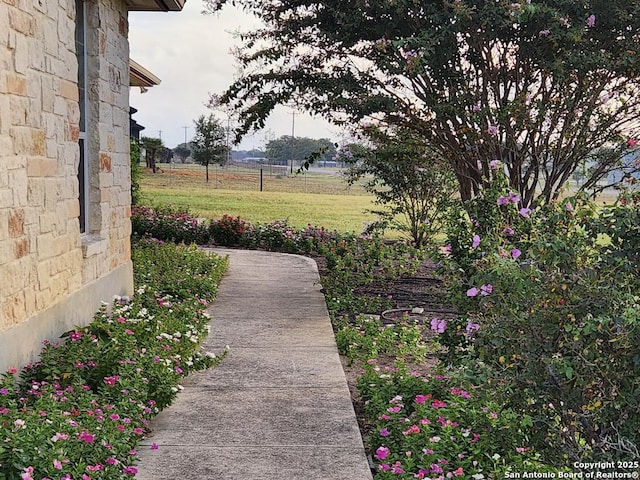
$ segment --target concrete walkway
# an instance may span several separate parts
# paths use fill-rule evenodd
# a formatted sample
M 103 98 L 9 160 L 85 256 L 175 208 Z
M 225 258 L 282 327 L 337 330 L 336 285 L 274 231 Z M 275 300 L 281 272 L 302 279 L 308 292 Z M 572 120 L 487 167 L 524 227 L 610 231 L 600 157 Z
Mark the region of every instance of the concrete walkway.
M 223 363 L 214 369 L 192 375 L 183 384 L 185 388 L 178 396 L 177 401 L 153 420 L 153 435 L 141 442 L 138 480 L 188 479 L 215 480 L 369 480 L 371 476 L 346 381 L 340 362 L 315 263 L 305 257 L 264 252 L 216 249 L 218 253 L 230 256 L 230 267 L 220 286 L 218 296 L 210 308 L 212 331 L 204 347 L 209 351 L 218 352 L 228 345 L 232 348 Z M 150 448 L 153 443 L 158 445 L 157 449 Z

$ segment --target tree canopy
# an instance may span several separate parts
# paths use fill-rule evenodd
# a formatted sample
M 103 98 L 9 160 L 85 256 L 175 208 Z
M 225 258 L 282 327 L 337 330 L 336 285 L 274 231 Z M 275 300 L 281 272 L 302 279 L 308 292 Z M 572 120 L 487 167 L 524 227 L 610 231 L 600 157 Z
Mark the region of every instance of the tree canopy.
M 304 161 L 314 155 L 315 161 L 324 161 L 331 160 L 335 157 L 336 150 L 335 146 L 331 140 L 325 138 L 321 139 L 314 139 L 306 137 L 293 137 L 285 135 L 277 139 L 271 140 L 265 145 L 266 154 L 267 158 L 274 163 L 281 164 L 287 164 L 292 161 L 299 166 Z
M 257 15 L 265 26 L 241 35 L 244 44 L 236 52 L 244 72 L 220 98 L 239 113 L 239 136 L 264 125 L 267 116 L 276 105 L 291 102 L 343 125 L 371 122 L 383 127 L 389 125 L 414 131 L 436 152 L 447 159 L 456 176 L 463 200 L 475 196 L 493 176 L 492 162 L 499 161 L 505 166 L 511 187 L 520 192 L 523 206 L 553 201 L 576 169 L 587 163 L 587 179 L 581 188 L 594 188 L 598 179 L 620 166 L 620 157 L 636 147 L 640 114 L 640 2 L 627 0 L 433 0 L 204 0 L 209 11 L 217 11 L 229 2 Z

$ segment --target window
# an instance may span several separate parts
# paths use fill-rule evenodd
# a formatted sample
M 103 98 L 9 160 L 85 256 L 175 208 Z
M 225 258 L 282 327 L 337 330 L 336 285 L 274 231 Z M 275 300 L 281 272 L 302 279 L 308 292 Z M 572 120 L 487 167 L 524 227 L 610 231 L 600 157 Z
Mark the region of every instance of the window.
M 86 17 L 85 4 L 84 0 L 76 0 L 76 21 L 75 38 L 76 52 L 78 63 L 78 82 L 80 115 L 79 128 L 79 141 L 80 157 L 78 171 L 80 215 L 80 233 L 86 233 L 88 228 L 89 192 L 89 179 L 87 147 L 87 65 L 86 38 Z

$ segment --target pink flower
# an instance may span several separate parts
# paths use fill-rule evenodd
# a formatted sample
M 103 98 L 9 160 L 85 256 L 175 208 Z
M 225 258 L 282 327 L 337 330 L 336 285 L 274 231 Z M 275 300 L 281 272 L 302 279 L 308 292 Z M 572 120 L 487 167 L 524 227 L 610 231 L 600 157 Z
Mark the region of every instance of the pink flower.
M 71 332 L 69 335 L 70 340 L 75 342 L 76 341 L 80 340 L 83 335 L 83 333 L 78 331 L 73 331 L 75 332 Z
M 134 476 L 138 471 L 139 470 L 135 467 L 131 466 L 128 466 L 123 468 L 123 473 Z
M 128 335 L 135 335 L 135 334 L 132 330 L 128 329 L 125 329 L 125 333 Z
M 152 443 L 151 448 L 150 446 L 151 450 L 158 450 L 159 447 L 158 446 L 156 443 Z
M 592 14 L 588 17 L 586 23 L 588 28 L 589 27 L 594 27 L 594 26 L 596 22 L 596 16 Z
M 521 256 L 521 252 L 519 249 L 515 248 L 513 249 L 511 249 L 510 253 L 513 259 L 516 259 L 520 257 Z
M 34 472 L 34 468 L 31 466 L 27 467 L 26 466 L 24 473 L 21 474 L 21 476 L 22 480 L 33 480 L 33 477 L 30 475 Z
M 118 464 L 119 462 L 116 458 L 112 457 L 110 457 L 105 460 L 107 464 L 112 465 Z
M 470 334 L 480 329 L 480 325 L 469 321 L 466 327 L 466 331 L 469 335 Z
M 51 441 L 55 443 L 56 442 L 59 440 L 65 440 L 69 438 L 68 434 L 60 433 L 56 433 L 51 439 Z
M 501 165 L 500 161 L 493 159 L 495 160 L 490 161 L 489 166 L 491 170 L 497 170 L 499 169 Z
M 386 447 L 382 446 L 380 446 L 376 451 L 375 457 L 379 460 L 384 460 L 390 453 L 390 449 Z
M 420 428 L 416 424 L 412 425 L 406 430 L 402 432 L 404 434 L 403 435 L 407 436 L 412 434 L 416 434 L 420 433 Z
M 539 32 L 539 37 L 546 37 L 550 34 L 550 30 L 548 29 L 544 29 Z
M 53 461 L 53 465 L 55 469 L 60 470 L 63 468 L 62 465 L 62 464 L 58 459 L 54 459 Z
M 397 474 L 401 474 L 405 472 L 401 466 L 401 463 L 402 462 L 398 461 L 393 465 L 392 473 Z
M 434 409 L 443 408 L 447 407 L 447 404 L 444 402 L 440 400 L 437 399 L 432 402 L 432 406 Z
M 494 125 L 489 125 L 487 129 L 487 133 L 491 136 L 497 136 L 498 132 L 498 127 Z
M 447 326 L 446 320 L 435 318 L 434 317 L 431 321 L 431 330 L 433 330 L 437 332 L 438 333 L 442 333 L 446 330 Z
M 476 287 L 471 287 L 473 288 L 468 289 L 466 293 L 466 296 L 469 297 L 473 297 L 477 296 L 480 292 Z
M 126 323 L 126 319 L 124 317 L 120 316 L 117 320 L 117 322 L 122 323 Z
M 507 205 L 509 201 L 508 197 L 502 196 L 500 196 L 497 200 L 497 205 L 500 206 Z
M 117 375 L 113 375 L 115 376 L 108 377 L 104 377 L 103 382 L 110 386 L 114 386 L 119 380 L 119 376 Z
M 93 443 L 96 437 L 92 434 L 87 432 L 82 432 L 78 434 L 78 438 L 86 443 Z
M 100 471 L 104 469 L 104 466 L 101 464 L 100 463 L 93 465 L 89 465 L 86 467 L 88 471 Z
M 382 464 L 377 468 L 382 471 L 386 471 L 390 469 L 391 468 L 390 465 L 386 464 Z
M 517 203 L 519 202 L 521 198 L 519 194 L 512 192 L 510 192 L 509 195 L 509 201 L 513 203 Z
M 451 253 L 452 251 L 452 246 L 450 245 L 446 245 L 443 249 L 444 253 Z
M 380 436 L 385 437 L 389 435 L 391 433 L 385 428 L 384 428 L 379 431 Z
M 627 144 L 629 148 L 633 148 L 637 146 L 638 142 L 638 139 L 634 138 L 630 138 L 627 142 Z
M 532 210 L 528 208 L 523 208 L 519 210 L 519 214 L 523 217 L 528 217 L 532 212 Z
M 481 240 L 479 235 L 474 235 L 472 242 L 472 248 L 476 249 L 479 245 Z
M 456 476 L 462 476 L 464 473 L 464 471 L 462 467 L 459 467 L 459 468 L 453 471 L 453 475 Z
M 480 293 L 482 296 L 486 296 L 491 294 L 493 292 L 493 288 L 492 284 L 486 284 L 481 286 Z
M 514 231 L 511 227 L 505 227 L 503 230 L 503 234 L 507 236 L 511 236 L 514 235 L 515 232 Z
M 419 404 L 423 404 L 426 402 L 427 398 L 425 395 L 418 394 L 415 398 L 415 402 Z

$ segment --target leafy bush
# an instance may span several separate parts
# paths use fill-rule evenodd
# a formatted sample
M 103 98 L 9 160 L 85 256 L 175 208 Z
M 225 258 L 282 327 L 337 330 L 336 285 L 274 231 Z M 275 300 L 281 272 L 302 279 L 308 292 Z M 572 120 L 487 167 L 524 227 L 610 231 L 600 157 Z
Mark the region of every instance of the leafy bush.
M 379 320 L 363 315 L 358 315 L 353 322 L 343 321 L 336 321 L 336 341 L 340 354 L 344 355 L 352 361 L 358 359 L 374 359 L 382 355 L 398 357 L 417 362 L 425 360 L 428 348 L 423 336 L 423 332 L 418 324 L 410 321 L 408 317 L 404 317 L 389 325 L 383 325 Z
M 88 326 L 75 329 L 64 335 L 65 341 L 45 344 L 38 363 L 25 367 L 18 382 L 15 369 L 3 375 L 0 381 L 0 478 L 10 480 L 40 478 L 87 479 L 125 479 L 135 475 L 136 445 L 146 432 L 149 419 L 172 402 L 180 388 L 179 381 L 190 372 L 214 366 L 224 358 L 224 352 L 218 356 L 203 351 L 200 346 L 209 331 L 204 306 L 216 294 L 211 283 L 198 284 L 197 279 L 206 277 L 205 270 L 209 269 L 212 279 L 219 280 L 226 265 L 225 260 L 185 247 L 143 243 L 134 246 L 134 267 L 137 279 L 158 279 L 160 274 L 144 274 L 144 270 L 157 261 L 169 270 L 168 259 L 173 258 L 174 275 L 169 279 L 185 286 L 176 273 L 182 272 L 193 283 L 187 288 L 172 289 L 168 294 L 161 283 L 152 286 L 138 284 L 134 299 L 116 299 L 109 312 L 105 305 Z
M 253 236 L 254 228 L 252 224 L 243 220 L 238 217 L 233 217 L 228 215 L 224 215 L 218 220 L 212 220 L 209 224 L 208 232 L 210 237 L 209 241 L 216 245 L 225 246 L 242 246 L 249 247 L 253 242 Z
M 131 222 L 132 220 L 132 231 L 134 238 L 153 238 L 164 241 L 170 242 L 192 244 L 190 243 L 205 244 L 209 242 L 209 236 L 206 225 L 201 221 L 195 218 L 187 211 L 176 210 L 171 207 L 159 207 L 155 209 L 143 206 L 134 206 L 132 209 Z
M 499 185 L 470 207 L 472 220 L 451 231 L 451 255 L 444 263 L 452 299 L 465 315 L 440 334 L 440 341 L 447 347 L 443 359 L 450 364 L 465 365 L 493 386 L 499 385 L 504 404 L 532 418 L 532 442 L 547 461 L 564 466 L 568 460 L 607 461 L 637 459 L 640 442 L 640 357 L 637 346 L 640 342 L 640 318 L 639 314 L 640 269 L 637 252 L 640 224 L 637 211 L 637 196 L 613 207 L 596 210 L 593 206 L 568 199 L 561 205 L 549 206 L 534 212 L 520 210 L 508 191 L 500 192 Z
M 370 150 L 357 147 L 355 155 L 350 149 L 346 155 L 353 164 L 348 171 L 348 180 L 350 185 L 366 177 L 365 189 L 376 197 L 375 203 L 381 208 L 370 212 L 378 215 L 380 219 L 369 227 L 369 231 L 382 230 L 389 228 L 402 232 L 417 246 L 423 246 L 429 243 L 440 230 L 453 195 L 457 188 L 455 177 L 441 157 L 427 147 L 424 139 L 406 130 L 399 129 L 391 135 L 375 127 L 365 128 L 365 133 L 376 147 Z
M 409 371 L 401 362 L 395 367 L 378 367 L 375 361 L 368 361 L 364 375 L 358 379 L 358 388 L 364 402 L 367 416 L 375 421 L 375 426 L 369 440 L 377 470 L 376 479 L 397 478 L 507 478 L 507 472 L 550 472 L 556 470 L 542 464 L 535 449 L 531 447 L 527 434 L 531 426 L 531 419 L 503 407 L 493 399 L 484 395 L 474 387 L 443 375 L 425 376 Z
M 143 173 L 140 164 L 140 146 L 138 142 L 131 138 L 130 144 L 131 184 L 131 205 L 137 205 L 140 201 L 141 194 L 140 189 L 140 183 Z

